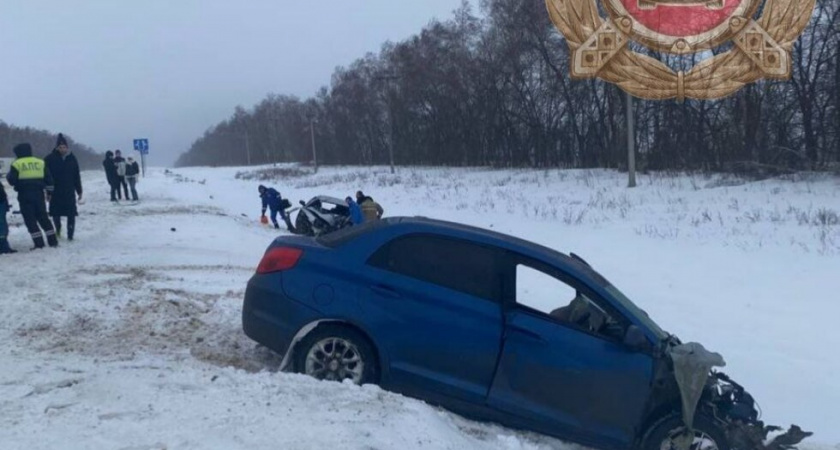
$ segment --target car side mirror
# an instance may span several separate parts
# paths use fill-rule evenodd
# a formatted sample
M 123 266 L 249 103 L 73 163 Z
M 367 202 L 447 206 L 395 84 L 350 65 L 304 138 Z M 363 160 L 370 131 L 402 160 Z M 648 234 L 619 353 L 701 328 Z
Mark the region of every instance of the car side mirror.
M 305 202 L 302 200 L 300 200 L 299 203 L 301 206 L 305 206 Z
M 633 350 L 642 350 L 646 348 L 648 344 L 648 342 L 642 330 L 637 326 L 631 324 L 626 330 L 623 343 L 624 345 Z

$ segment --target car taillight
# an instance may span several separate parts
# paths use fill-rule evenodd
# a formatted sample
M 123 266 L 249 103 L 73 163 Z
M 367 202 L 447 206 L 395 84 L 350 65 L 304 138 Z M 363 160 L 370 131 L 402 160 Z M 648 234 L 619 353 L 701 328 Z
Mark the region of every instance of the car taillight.
M 263 257 L 258 266 L 257 271 L 258 274 L 266 274 L 290 269 L 294 267 L 300 258 L 303 252 L 301 249 L 285 247 L 271 248 Z

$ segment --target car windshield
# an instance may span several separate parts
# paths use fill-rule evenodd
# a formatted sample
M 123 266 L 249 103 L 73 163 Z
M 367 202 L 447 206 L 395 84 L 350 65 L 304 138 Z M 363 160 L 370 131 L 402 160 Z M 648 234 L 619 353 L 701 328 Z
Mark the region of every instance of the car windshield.
M 640 308 L 625 295 L 613 285 L 608 285 L 604 287 L 620 304 L 643 324 L 647 328 L 654 332 L 658 340 L 665 340 L 669 335 L 654 321 L 650 317 L 644 310 Z

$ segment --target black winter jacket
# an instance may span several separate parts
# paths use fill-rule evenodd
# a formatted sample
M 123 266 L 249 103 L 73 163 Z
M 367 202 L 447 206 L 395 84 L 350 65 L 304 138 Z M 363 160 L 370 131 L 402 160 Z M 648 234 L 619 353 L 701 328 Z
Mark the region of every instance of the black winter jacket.
M 126 177 L 136 177 L 139 175 L 140 171 L 139 164 L 135 161 L 126 165 Z
M 73 154 L 69 153 L 63 157 L 56 149 L 52 153 L 45 158 L 46 165 L 54 180 L 54 188 L 51 199 L 49 213 L 53 216 L 74 216 L 77 214 L 76 202 L 76 195 L 82 195 L 82 186 L 80 174 L 80 169 L 77 160 Z
M 7 195 L 3 186 L 1 182 L 0 184 L 0 205 L 4 206 L 9 205 L 9 203 Z
M 102 163 L 106 173 L 107 180 L 109 184 L 113 184 L 118 182 L 118 178 L 116 165 L 113 158 L 106 158 Z

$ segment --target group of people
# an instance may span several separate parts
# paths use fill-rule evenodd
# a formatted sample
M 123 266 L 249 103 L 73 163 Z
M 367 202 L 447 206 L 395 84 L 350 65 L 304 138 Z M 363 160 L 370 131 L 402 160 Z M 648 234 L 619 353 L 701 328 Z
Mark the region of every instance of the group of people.
M 270 217 L 274 228 L 279 229 L 277 218 L 278 213 L 286 225 L 289 232 L 295 233 L 295 229 L 291 222 L 290 218 L 286 212 L 287 208 L 291 207 L 291 202 L 283 198 L 276 189 L 259 184 L 258 189 L 262 203 L 261 218 L 262 223 L 269 223 L 265 213 L 270 210 Z M 355 200 L 349 196 L 345 199 L 349 212 L 350 221 L 352 225 L 357 225 L 368 221 L 380 219 L 384 213 L 384 209 L 369 196 L 365 195 L 362 191 L 357 191 Z
M 17 193 L 20 210 L 26 227 L 34 243 L 33 250 L 43 248 L 47 245 L 57 247 L 62 228 L 62 217 L 66 217 L 67 227 L 67 240 L 73 240 L 77 213 L 77 201 L 82 199 L 83 192 L 79 165 L 77 160 L 70 150 L 64 136 L 59 133 L 56 145 L 50 154 L 43 160 L 34 156 L 31 144 L 23 143 L 16 145 L 13 150 L 16 157 L 7 176 L 7 180 Z M 16 253 L 8 243 L 9 228 L 5 217 L 11 207 L 7 194 L 0 183 L 0 254 Z
M 374 201 L 371 197 L 366 195 L 361 191 L 357 191 L 355 200 L 349 196 L 345 199 L 350 210 L 351 224 L 357 225 L 368 221 L 380 219 L 384 212 L 384 210 L 381 205 Z
M 131 194 L 131 200 L 135 202 L 139 201 L 136 186 L 140 172 L 140 168 L 138 162 L 131 157 L 123 158 L 119 149 L 113 152 L 108 150 L 103 164 L 110 189 L 110 198 L 111 202 L 117 202 L 123 199 L 123 192 L 126 200 L 129 200 L 129 186 Z

